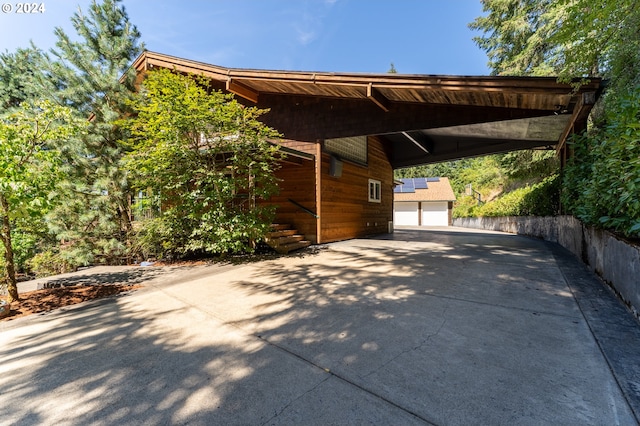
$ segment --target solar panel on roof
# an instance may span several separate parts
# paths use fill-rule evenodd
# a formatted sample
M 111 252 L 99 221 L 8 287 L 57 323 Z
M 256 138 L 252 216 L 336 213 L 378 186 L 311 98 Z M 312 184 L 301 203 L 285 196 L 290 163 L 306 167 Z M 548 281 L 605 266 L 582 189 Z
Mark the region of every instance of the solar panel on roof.
M 425 178 L 415 178 L 414 181 L 414 185 L 415 189 L 426 189 L 428 188 L 427 181 Z
M 409 188 L 414 188 L 414 180 L 411 178 L 404 178 L 406 179 L 402 179 L 403 182 L 403 186 Z
M 420 189 L 429 189 L 428 182 L 440 182 L 440 177 L 428 177 L 426 178 L 405 178 L 399 179 L 402 181 L 402 185 L 398 185 L 394 187 L 394 193 L 415 193 L 415 190 Z
M 401 179 L 403 183 L 402 185 L 398 185 L 394 187 L 394 193 L 414 193 L 415 191 L 412 179 Z

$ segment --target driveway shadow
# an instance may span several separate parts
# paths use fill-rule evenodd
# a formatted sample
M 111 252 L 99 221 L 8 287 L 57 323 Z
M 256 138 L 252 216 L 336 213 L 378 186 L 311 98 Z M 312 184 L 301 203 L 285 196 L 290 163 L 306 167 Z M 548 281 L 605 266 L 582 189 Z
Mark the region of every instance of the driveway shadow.
M 427 232 L 402 231 L 383 238 L 355 240 L 318 247 L 316 251 L 220 269 L 213 275 L 206 268 L 171 279 L 145 293 L 93 303 L 44 316 L 0 332 L 0 419 L 16 424 L 551 424 L 601 424 L 634 420 L 546 244 L 542 242 L 501 234 L 447 231 Z M 130 279 L 149 279 L 135 273 Z

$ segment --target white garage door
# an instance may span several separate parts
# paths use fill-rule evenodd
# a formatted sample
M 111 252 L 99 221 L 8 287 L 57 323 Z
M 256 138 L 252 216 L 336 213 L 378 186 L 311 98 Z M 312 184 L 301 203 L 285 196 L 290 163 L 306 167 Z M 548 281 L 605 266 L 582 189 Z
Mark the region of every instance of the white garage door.
M 422 226 L 448 226 L 448 202 L 422 202 Z
M 419 223 L 418 202 L 394 202 L 394 225 L 406 225 L 417 226 Z

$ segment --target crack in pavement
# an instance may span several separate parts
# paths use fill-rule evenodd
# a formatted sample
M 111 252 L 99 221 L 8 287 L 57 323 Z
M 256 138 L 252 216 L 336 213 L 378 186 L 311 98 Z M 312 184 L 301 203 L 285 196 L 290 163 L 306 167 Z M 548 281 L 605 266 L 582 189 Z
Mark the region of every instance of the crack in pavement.
M 270 418 L 263 423 L 262 422 L 262 426 L 264 426 L 283 413 L 293 404 L 297 401 L 301 399 L 305 396 L 316 390 L 316 389 L 329 380 L 330 380 L 331 376 L 329 375 L 314 386 L 290 401 Z
M 318 384 L 318 386 L 330 378 L 333 377 L 366 393 L 392 406 L 397 408 L 427 424 L 433 426 L 439 426 L 433 421 L 429 420 L 408 408 L 401 405 L 363 386 L 350 379 L 335 372 L 325 367 L 321 366 L 315 362 L 295 352 L 268 340 L 259 335 L 253 335 L 267 344 L 282 351 L 299 359 L 304 362 L 329 374 L 326 380 Z
M 437 426 L 437 423 L 395 402 L 382 395 L 359 384 L 352 380 L 316 363 L 312 360 L 305 357 L 285 347 L 271 341 L 261 335 L 253 333 L 236 324 L 228 322 L 214 313 L 172 293 L 166 289 L 158 288 L 157 290 L 170 295 L 185 305 L 185 308 L 189 308 L 197 310 L 212 318 L 236 329 L 244 334 L 258 339 L 266 344 L 298 359 L 309 365 L 322 370 L 329 375 L 326 379 L 320 382 L 312 389 L 304 393 L 306 394 L 333 377 L 366 393 L 418 419 L 427 425 Z M 429 339 L 438 334 L 446 322 L 443 318 L 443 322 L 435 333 L 430 334 L 419 347 L 423 345 Z M 304 395 L 304 394 L 289 403 L 290 405 Z M 268 419 L 273 420 L 278 414 Z M 448 307 L 444 310 L 443 314 L 447 312 Z M 283 409 L 280 413 L 285 412 Z
M 442 313 L 443 318 L 441 323 L 436 331 L 427 335 L 418 345 L 402 351 L 395 356 L 388 360 L 378 367 L 366 374 L 360 377 L 367 378 L 377 372 L 384 368 L 402 356 L 408 353 L 413 352 L 420 349 L 426 345 L 431 339 L 439 335 L 439 334 L 447 322 L 446 318 L 446 314 L 449 309 L 449 305 L 447 304 Z

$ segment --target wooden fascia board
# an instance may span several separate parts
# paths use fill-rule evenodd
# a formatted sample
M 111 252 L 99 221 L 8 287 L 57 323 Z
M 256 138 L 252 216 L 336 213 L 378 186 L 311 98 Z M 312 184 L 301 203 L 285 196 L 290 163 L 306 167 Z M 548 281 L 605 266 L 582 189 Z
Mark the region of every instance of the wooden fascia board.
M 483 92 L 509 92 L 515 94 L 542 94 L 571 96 L 572 88 L 570 84 L 558 83 L 554 77 L 511 77 L 489 76 L 449 76 L 402 74 L 331 73 L 323 72 L 278 71 L 225 68 L 147 51 L 134 62 L 133 66 L 139 73 L 155 66 L 178 70 L 185 73 L 198 74 L 226 83 L 232 90 L 229 91 L 256 103 L 259 91 L 252 87 L 253 82 L 291 83 L 356 87 L 361 95 L 355 97 L 368 98 L 384 110 L 388 110 L 390 101 L 383 93 L 384 89 L 395 90 L 429 90 Z M 601 79 L 594 78 L 580 88 L 581 93 L 599 90 Z M 285 89 L 273 93 L 284 94 L 297 94 L 295 90 Z

